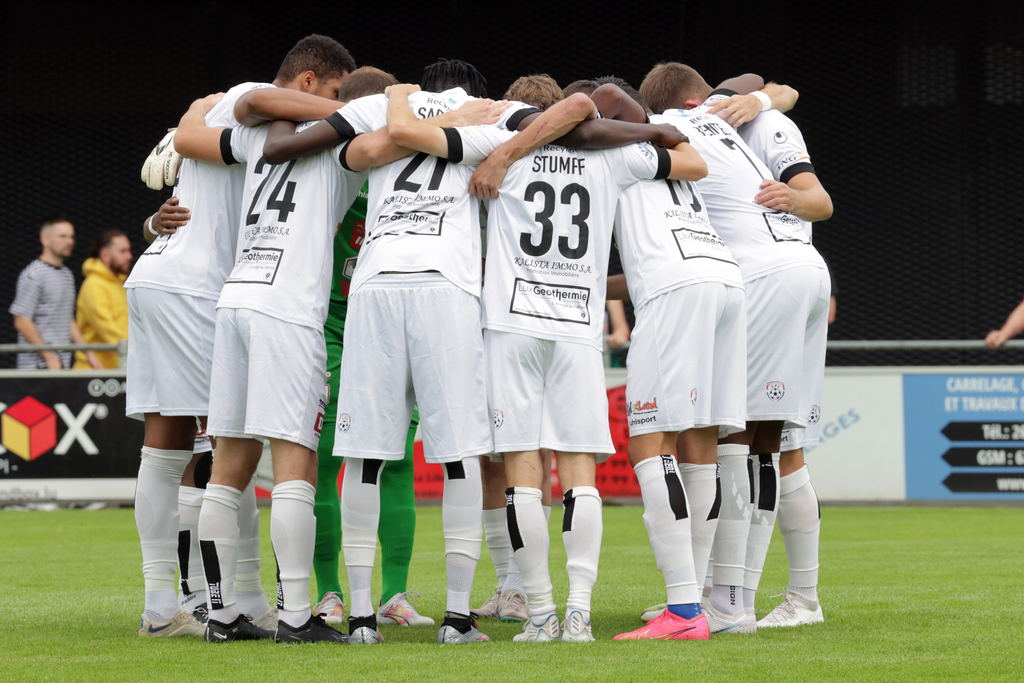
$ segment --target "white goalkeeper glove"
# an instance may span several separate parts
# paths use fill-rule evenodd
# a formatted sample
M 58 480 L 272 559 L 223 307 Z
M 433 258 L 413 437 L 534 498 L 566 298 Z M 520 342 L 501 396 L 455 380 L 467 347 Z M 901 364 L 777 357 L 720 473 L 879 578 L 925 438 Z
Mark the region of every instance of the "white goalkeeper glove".
M 183 158 L 175 151 L 173 143 L 176 128 L 171 128 L 161 141 L 151 152 L 144 163 L 141 174 L 142 179 L 150 189 L 158 190 L 176 185 L 178 171 Z

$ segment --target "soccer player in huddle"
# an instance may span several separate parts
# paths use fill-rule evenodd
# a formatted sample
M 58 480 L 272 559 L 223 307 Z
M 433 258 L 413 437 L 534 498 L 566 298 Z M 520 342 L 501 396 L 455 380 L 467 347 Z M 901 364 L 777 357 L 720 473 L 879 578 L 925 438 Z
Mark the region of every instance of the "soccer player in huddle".
M 492 128 L 463 128 L 439 131 L 418 124 L 399 98 L 404 91 L 392 89 L 388 125 L 396 142 L 461 163 L 477 164 L 489 157 L 490 169 L 479 178 L 502 177 L 495 186 L 475 182 L 475 191 L 492 199 L 488 216 L 488 275 L 483 288 L 483 318 L 489 397 L 496 452 L 502 453 L 510 488 L 506 491 L 509 535 L 530 604 L 530 619 L 516 641 L 543 642 L 561 639 L 582 642 L 593 640 L 590 623 L 591 594 L 597 575 L 602 529 L 600 497 L 595 486 L 595 461 L 614 452 L 609 431 L 600 344 L 605 277 L 615 203 L 620 189 L 641 179 L 668 176 L 697 179 L 705 172 L 702 160 L 682 142 L 676 152 L 641 142 L 603 151 L 589 151 L 551 143 L 597 112 L 591 100 L 581 93 L 552 107 L 518 135 Z M 571 586 L 563 634 L 556 611 L 547 565 L 549 538 L 542 503 L 542 447 L 557 451 L 566 508 L 563 530 Z M 674 131 L 649 127 L 640 139 L 683 140 Z
M 407 427 L 399 434 L 392 421 L 410 418 L 415 397 L 420 407 L 427 460 L 445 463 L 444 514 L 449 585 L 447 614 L 437 637 L 440 643 L 476 642 L 487 638 L 471 624 L 468 603 L 473 571 L 480 552 L 480 480 L 475 455 L 491 451 L 484 404 L 479 402 L 484 421 L 469 408 L 483 389 L 482 377 L 457 349 L 474 328 L 479 343 L 479 305 L 471 292 L 479 287 L 480 242 L 478 218 L 464 191 L 469 178 L 446 172 L 446 165 L 419 155 L 408 160 L 379 167 L 370 175 L 367 229 L 350 289 L 348 335 L 378 334 L 389 343 L 372 350 L 357 339 L 346 339 L 348 352 L 343 356 L 334 455 L 349 457 L 342 494 L 343 544 L 351 589 L 350 643 L 381 643 L 370 596 L 370 584 L 380 512 L 379 475 L 383 461 L 404 458 Z M 424 71 L 423 82 L 443 91 L 424 95 L 418 107 L 420 115 L 437 123 L 473 99 L 460 85 L 485 96 L 485 82 L 472 66 L 456 60 L 441 60 Z M 296 136 L 312 142 L 304 151 L 380 129 L 385 134 L 387 99 L 370 97 L 353 102 L 328 120 Z M 433 318 L 414 320 L 415 333 L 406 338 L 401 316 L 383 300 L 402 306 L 413 316 L 420 302 L 438 312 Z M 447 344 L 449 361 L 432 366 L 421 361 L 435 351 L 443 355 Z M 375 351 L 399 356 L 397 361 L 364 358 Z M 467 108 L 483 111 L 494 103 L 477 99 Z M 381 368 L 395 375 L 380 383 Z M 423 244 L 423 236 L 437 240 Z
M 698 183 L 670 181 L 646 181 L 630 186 L 621 194 L 616 221 L 616 239 L 625 275 L 609 277 L 609 293 L 630 298 L 637 312 L 625 385 L 630 438 L 626 453 L 640 483 L 645 523 L 658 566 L 666 581 L 667 603 L 658 607 L 646 626 L 616 639 L 708 639 L 709 628 L 700 606 L 700 594 L 720 504 L 715 458 L 718 433 L 742 431 L 745 421 L 745 311 L 742 279 L 735 259 L 710 222 Z M 643 121 L 649 113 L 640 94 L 629 108 L 616 114 Z M 665 117 L 651 116 L 652 122 L 666 122 Z
M 818 368 L 807 428 L 786 429 L 783 433 L 779 470 L 778 526 L 785 542 L 789 571 L 789 584 L 783 602 L 757 623 L 759 627 L 793 626 L 824 621 L 817 594 L 820 510 L 804 459 L 804 449 L 818 444 L 820 433 L 820 416 L 824 377 L 824 364 Z M 791 213 L 801 220 L 809 241 L 813 238 L 811 222 L 829 218 L 832 212 L 831 200 L 818 179 L 802 134 L 795 122 L 781 112 L 774 110 L 760 112 L 751 101 L 741 102 L 742 95 L 733 95 L 729 104 L 744 105 L 754 118 L 748 122 L 733 121 L 744 141 L 771 172 L 773 178 L 763 181 L 755 201 L 766 207 Z M 830 293 L 834 298 L 835 292 L 830 286 Z
M 243 174 L 238 170 L 187 159 L 180 167 L 175 195 L 144 227 L 152 243 L 138 261 L 125 285 L 129 304 L 129 334 L 127 414 L 147 422 L 134 508 L 142 548 L 146 601 L 139 634 L 145 636 L 203 635 L 205 626 L 194 618 L 193 609 L 202 617 L 206 594 L 194 577 L 178 603 L 174 588 L 175 560 L 179 537 L 179 504 L 188 517 L 200 503 L 203 493 L 192 476 L 199 454 L 193 455 L 197 416 L 204 419 L 208 413 L 216 302 L 233 265 Z M 212 126 L 238 127 L 236 101 L 247 99 L 244 115 L 253 117 L 285 115 L 301 120 L 318 119 L 331 113 L 331 102 L 315 95 L 333 96 L 354 63 L 346 49 L 327 37 L 314 35 L 301 40 L 287 55 L 273 83 L 244 83 L 229 90 L 216 106 L 198 105 Z M 276 625 L 276 614 L 267 603 L 259 579 L 259 532 L 254 490 L 248 480 L 240 483 L 237 551 L 240 561 L 239 610 L 265 626 Z M 182 572 L 193 577 L 199 552 L 198 538 L 186 524 L 182 551 L 194 568 Z M 252 98 L 259 89 L 273 90 L 272 97 Z M 181 150 L 189 149 L 187 136 L 176 141 Z M 165 226 L 163 218 L 178 219 Z
M 661 112 L 684 132 L 708 163 L 709 173 L 700 186 L 710 220 L 738 262 L 747 296 L 747 430 L 725 437 L 717 448 L 721 470 L 722 502 L 713 547 L 713 584 L 706 611 L 711 632 L 747 633 L 756 631 L 754 600 L 778 507 L 778 463 L 782 426 L 806 426 L 818 374 L 824 361 L 829 282 L 823 262 L 808 240 L 798 217 L 755 200 L 772 173 L 750 150 L 740 137 L 717 112 L 734 119 L 734 103 L 720 102 L 737 92 L 747 95 L 763 87 L 759 78 L 750 78 L 724 91 L 714 91 L 695 70 L 685 65 L 670 63 L 654 67 L 639 89 L 655 112 Z M 789 109 L 795 101 L 795 91 L 774 85 L 754 96 L 765 108 Z
M 341 515 L 338 480 L 343 459 L 332 457 L 349 287 L 365 235 L 365 223 L 367 212 L 367 185 L 364 184 L 339 226 L 334 238 L 333 271 L 327 317 L 324 329 L 327 351 L 327 402 L 318 449 L 318 479 L 315 499 L 316 535 L 313 563 L 319 600 L 313 611 L 324 616 L 326 623 L 336 625 L 344 624 L 344 603 L 339 577 L 339 558 L 341 550 Z M 381 491 L 388 504 L 381 509 L 381 519 L 377 534 L 381 544 L 383 587 L 377 616 L 378 622 L 410 626 L 427 626 L 435 624 L 433 620 L 418 613 L 408 599 L 407 586 L 416 522 L 413 474 L 413 442 L 418 422 L 418 413 L 414 410 L 406 441 L 404 460 L 387 462 L 381 473 Z M 344 103 L 357 98 L 383 92 L 386 87 L 398 83 L 392 75 L 372 67 L 362 67 L 353 72 L 340 87 L 339 100 Z
M 365 136 L 283 164 L 295 148 L 294 122 L 286 121 L 245 129 L 210 129 L 199 121 L 188 121 L 188 130 L 204 137 L 205 154 L 220 153 L 224 162 L 247 161 L 236 262 L 218 303 L 210 429 L 220 442 L 200 521 L 201 541 L 211 606 L 207 639 L 227 640 L 274 637 L 274 633 L 254 627 L 233 604 L 234 553 L 233 518 L 237 510 L 238 484 L 251 477 L 262 450 L 259 440 L 270 438 L 275 474 L 271 527 L 278 565 L 278 620 L 276 637 L 279 642 L 347 641 L 309 609 L 308 589 L 314 546 L 314 501 L 317 466 L 316 452 L 325 409 L 326 357 L 323 329 L 327 311 L 334 231 L 366 179 L 366 169 L 408 153 L 396 149 L 385 132 Z

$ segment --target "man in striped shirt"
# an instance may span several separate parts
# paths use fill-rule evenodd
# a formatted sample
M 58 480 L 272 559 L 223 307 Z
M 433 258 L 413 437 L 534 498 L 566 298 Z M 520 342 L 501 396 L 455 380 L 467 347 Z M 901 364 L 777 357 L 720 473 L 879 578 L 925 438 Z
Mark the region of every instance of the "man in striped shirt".
M 76 299 L 74 279 L 71 270 L 64 265 L 64 260 L 71 255 L 74 245 L 74 227 L 69 221 L 59 216 L 45 220 L 39 230 L 43 253 L 20 273 L 17 284 L 16 296 L 9 310 L 13 316 L 19 344 L 54 344 L 85 343 L 75 320 Z M 18 354 L 17 369 L 46 369 L 57 370 L 70 367 L 72 355 L 69 351 L 46 352 Z M 92 368 L 103 367 L 92 351 L 85 353 Z

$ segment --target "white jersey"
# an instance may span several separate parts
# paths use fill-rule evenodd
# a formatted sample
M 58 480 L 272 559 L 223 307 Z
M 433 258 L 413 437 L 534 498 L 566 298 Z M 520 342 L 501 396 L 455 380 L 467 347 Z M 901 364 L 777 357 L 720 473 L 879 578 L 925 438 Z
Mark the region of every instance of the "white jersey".
M 479 298 L 481 287 L 481 253 L 479 200 L 467 193 L 473 168 L 423 153 L 417 154 L 371 170 L 369 176 L 369 195 L 365 237 L 350 288 L 353 293 L 369 279 L 381 272 L 412 272 L 436 270 L 457 286 Z M 370 132 L 385 126 L 388 98 L 382 94 L 353 100 L 330 119 L 336 128 L 351 135 Z M 439 93 L 417 92 L 409 95 L 409 105 L 418 118 L 425 119 L 455 110 L 470 98 L 462 88 L 455 88 Z M 532 111 L 522 104 L 509 109 L 493 128 L 497 131 Z
M 217 300 L 224 282 L 233 266 L 245 169 L 243 165 L 224 166 L 185 158 L 180 168 L 174 195 L 179 198 L 179 205 L 191 211 L 191 221 L 171 235 L 158 236 L 136 262 L 124 286 L 128 288 L 141 287 Z M 275 87 L 267 83 L 243 83 L 230 89 L 223 98 L 205 117 L 206 126 L 217 128 L 237 128 L 241 125 L 234 116 L 234 106 L 239 97 L 253 89 Z
M 708 166 L 708 176 L 699 182 L 698 186 L 705 201 L 711 223 L 728 246 L 739 265 L 745 283 L 771 273 L 805 265 L 824 268 L 824 264 L 816 250 L 812 247 L 799 219 L 791 214 L 766 209 L 754 203 L 754 198 L 760 191 L 760 183 L 772 176 L 765 164 L 753 154 L 736 131 L 717 116 L 705 113 L 709 105 L 727 95 L 716 92 L 700 106 L 690 110 L 667 110 L 658 120 L 674 125 L 687 135 Z
M 601 350 L 608 265 L 615 213 L 620 191 L 638 181 L 666 177 L 672 165 L 667 151 L 644 142 L 608 150 L 580 150 L 554 145 L 544 146 L 510 166 L 497 199 L 491 202 L 487 223 L 487 276 L 483 291 L 483 327 L 537 338 L 588 344 Z M 465 163 L 478 163 L 511 134 L 488 127 L 458 128 Z
M 662 180 L 638 182 L 626 188 L 620 196 L 615 228 L 616 239 L 632 303 L 637 309 L 654 296 L 678 287 L 699 282 L 718 282 L 731 286 L 742 287 L 742 277 L 739 268 L 728 247 L 713 228 L 697 183 L 685 181 Z M 660 117 L 652 117 L 652 122 L 660 123 Z
M 739 132 L 745 143 L 768 168 L 776 180 L 786 183 L 795 175 L 805 172 L 815 173 L 802 135 L 795 123 L 784 114 L 775 110 L 769 110 L 759 114 L 751 121 L 740 127 Z M 812 233 L 811 222 L 800 220 L 810 242 Z
M 321 329 L 326 319 L 333 264 L 333 239 L 340 221 L 355 199 L 368 174 L 345 170 L 340 161 L 348 141 L 330 149 L 278 165 L 270 165 L 263 160 L 263 149 L 270 125 L 266 124 L 258 127 L 233 129 L 230 134 L 230 150 L 235 159 L 246 162 L 246 173 L 235 262 L 223 288 L 217 307 L 251 309 L 290 323 Z M 300 124 L 300 129 L 314 124 Z

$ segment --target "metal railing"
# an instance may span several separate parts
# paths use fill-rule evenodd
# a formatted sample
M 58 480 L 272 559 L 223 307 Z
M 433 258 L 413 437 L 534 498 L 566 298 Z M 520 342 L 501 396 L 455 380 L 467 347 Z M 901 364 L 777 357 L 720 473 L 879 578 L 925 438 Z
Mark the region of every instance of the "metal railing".
M 828 342 L 828 349 L 835 351 L 925 350 L 988 350 L 984 340 L 833 340 Z M 40 345 L 18 344 L 0 344 L 0 353 L 13 353 L 55 351 L 117 351 L 119 355 L 119 368 L 126 368 L 127 340 L 121 340 L 117 343 L 73 344 L 46 344 Z M 1024 340 L 1009 340 L 999 349 L 1024 349 Z M 610 347 L 605 343 L 606 368 L 610 363 Z
M 0 344 L 0 353 L 8 354 L 15 353 L 37 353 L 47 351 L 55 352 L 62 351 L 116 351 L 119 356 L 119 368 L 125 368 L 127 356 L 127 339 L 123 339 L 115 343 L 67 344 L 43 344 L 39 345 L 27 344 Z
M 828 342 L 827 349 L 836 351 L 861 350 L 988 350 L 984 340 L 835 340 Z M 1003 344 L 999 350 L 1008 348 L 1013 349 L 1024 349 L 1024 340 L 1009 340 Z

